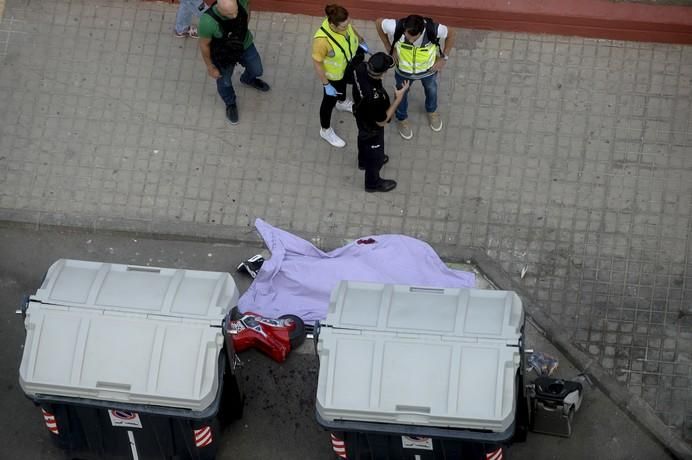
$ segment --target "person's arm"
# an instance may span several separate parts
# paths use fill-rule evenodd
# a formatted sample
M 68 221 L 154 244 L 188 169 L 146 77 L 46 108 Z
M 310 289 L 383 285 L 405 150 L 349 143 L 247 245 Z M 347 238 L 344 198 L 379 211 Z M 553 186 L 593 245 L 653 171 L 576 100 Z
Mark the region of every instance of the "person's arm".
M 211 53 L 210 49 L 211 39 L 199 37 L 198 41 L 198 45 L 204 62 L 207 68 L 208 73 L 211 78 L 217 79 L 221 77 L 221 74 L 219 70 L 213 63 L 211 57 Z
M 410 83 L 407 79 L 402 83 L 402 87 L 395 90 L 395 96 L 394 100 L 390 105 L 386 112 L 387 117 L 384 121 L 380 122 L 376 122 L 379 127 L 384 127 L 390 122 L 394 115 L 396 110 L 402 101 L 405 94 L 409 87 Z
M 392 47 L 392 42 L 390 41 L 388 33 L 383 29 L 383 23 L 386 19 L 381 18 L 377 18 L 375 22 L 376 29 L 379 36 L 385 48 L 385 52 L 389 54 L 390 50 Z M 398 54 L 395 46 L 392 51 L 391 55 L 394 60 L 395 64 L 399 65 L 398 64 Z M 393 22 L 396 24 L 396 21 Z
M 329 82 L 324 67 L 324 61 L 329 51 L 329 46 L 326 42 L 326 39 L 321 37 L 313 39 L 312 55 L 313 65 L 316 73 L 322 85 L 327 85 Z
M 313 64 L 317 75 L 323 86 L 329 84 L 329 81 L 327 77 L 325 72 L 323 63 L 313 59 Z
M 447 26 L 447 35 L 444 39 L 444 46 L 442 50 L 445 57 L 448 58 L 451 51 L 454 46 L 456 34 L 455 30 Z M 440 55 L 438 55 L 434 64 L 433 67 L 434 70 L 439 71 L 445 66 L 447 60 Z
M 443 52 L 445 56 L 449 56 L 449 54 L 453 48 L 455 44 L 456 34 L 456 30 L 450 27 L 448 27 L 448 34 L 446 38 L 445 37 L 445 42 Z
M 375 24 L 378 35 L 380 38 L 386 50 L 387 53 L 391 47 L 391 43 L 388 36 L 384 31 L 382 27 L 383 18 L 378 18 L 375 20 Z
M 357 37 L 358 39 L 359 47 L 366 53 L 370 53 L 370 49 L 363 36 L 359 34 L 355 27 L 351 26 L 354 33 Z
M 351 25 L 353 31 L 358 38 L 358 42 L 360 43 L 364 43 L 365 42 L 365 38 L 361 35 L 353 25 Z

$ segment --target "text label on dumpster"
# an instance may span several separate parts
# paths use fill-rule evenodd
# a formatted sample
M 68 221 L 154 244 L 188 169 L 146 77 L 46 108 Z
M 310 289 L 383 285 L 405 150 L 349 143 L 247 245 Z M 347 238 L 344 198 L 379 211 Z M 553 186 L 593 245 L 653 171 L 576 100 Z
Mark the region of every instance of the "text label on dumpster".
M 138 428 L 142 428 L 141 420 L 138 414 L 134 412 L 125 411 L 121 410 L 108 410 L 109 416 L 113 427 Z
M 433 445 L 432 438 L 427 437 L 409 436 L 402 436 L 402 444 L 403 448 L 412 449 L 433 450 Z

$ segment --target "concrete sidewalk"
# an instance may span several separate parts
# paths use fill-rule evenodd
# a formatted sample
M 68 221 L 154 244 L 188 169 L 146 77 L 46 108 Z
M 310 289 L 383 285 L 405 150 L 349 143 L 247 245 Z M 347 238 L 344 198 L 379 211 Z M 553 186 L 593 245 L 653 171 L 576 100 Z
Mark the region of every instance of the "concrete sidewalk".
M 692 304 L 692 184 L 692 47 L 463 30 L 440 83 L 440 100 L 446 128 L 437 135 L 426 126 L 421 89 L 414 86 L 409 112 L 416 136 L 407 143 L 390 127 L 387 140 L 390 159 L 383 176 L 398 179 L 400 186 L 390 194 L 365 194 L 355 158 L 355 126 L 350 115 L 335 113 L 333 126 L 350 144 L 343 150 L 332 149 L 318 137 L 319 86 L 313 74 L 308 48 L 319 18 L 271 13 L 253 14 L 252 25 L 272 92 L 263 95 L 238 85 L 241 124 L 228 126 L 213 82 L 207 77 L 193 40 L 174 39 L 171 30 L 176 9 L 173 5 L 100 0 L 8 1 L 0 30 L 0 219 L 25 222 L 257 241 L 251 224 L 256 216 L 331 249 L 345 239 L 376 233 L 403 233 L 429 241 L 442 256 L 454 259 L 473 252 L 496 262 L 531 301 L 532 315 L 560 326 L 555 338 L 582 354 L 591 371 L 607 378 L 609 388 L 627 388 L 617 399 L 624 404 L 642 400 L 658 416 L 659 438 L 692 441 Z M 381 48 L 372 23 L 355 22 L 375 50 Z M 681 441 L 669 441 L 681 456 L 690 447 Z

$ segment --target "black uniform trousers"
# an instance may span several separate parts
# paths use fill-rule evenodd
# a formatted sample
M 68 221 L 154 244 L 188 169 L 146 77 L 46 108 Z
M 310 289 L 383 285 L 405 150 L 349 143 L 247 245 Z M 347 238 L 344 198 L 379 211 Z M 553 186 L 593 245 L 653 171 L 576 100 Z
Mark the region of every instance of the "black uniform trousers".
M 337 81 L 328 80 L 330 84 L 334 87 L 339 94 L 335 96 L 328 96 L 323 88 L 323 97 L 320 108 L 320 124 L 323 129 L 328 129 L 330 126 L 332 112 L 338 101 L 343 102 L 346 98 L 347 79 L 345 78 Z
M 384 127 L 379 127 L 373 128 L 368 126 L 356 117 L 358 129 L 358 163 L 359 167 L 364 167 L 365 171 L 365 188 L 373 188 L 377 186 L 380 180 L 379 172 L 384 164 L 385 153 L 384 146 Z

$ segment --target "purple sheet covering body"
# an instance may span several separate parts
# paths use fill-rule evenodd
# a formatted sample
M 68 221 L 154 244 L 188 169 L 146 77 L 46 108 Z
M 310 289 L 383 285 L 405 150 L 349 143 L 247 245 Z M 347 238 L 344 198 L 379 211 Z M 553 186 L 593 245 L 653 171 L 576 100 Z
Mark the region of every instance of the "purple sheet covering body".
M 287 314 L 297 315 L 309 323 L 325 319 L 331 292 L 341 280 L 410 285 L 422 287 L 454 288 L 475 286 L 475 274 L 448 268 L 428 244 L 417 239 L 401 235 L 380 235 L 364 237 L 328 253 L 323 252 L 307 241 L 287 232 L 271 226 L 258 218 L 254 224 L 271 252 L 271 258 L 265 261 L 249 289 L 240 297 L 238 305 L 241 312 L 251 311 L 272 318 Z

